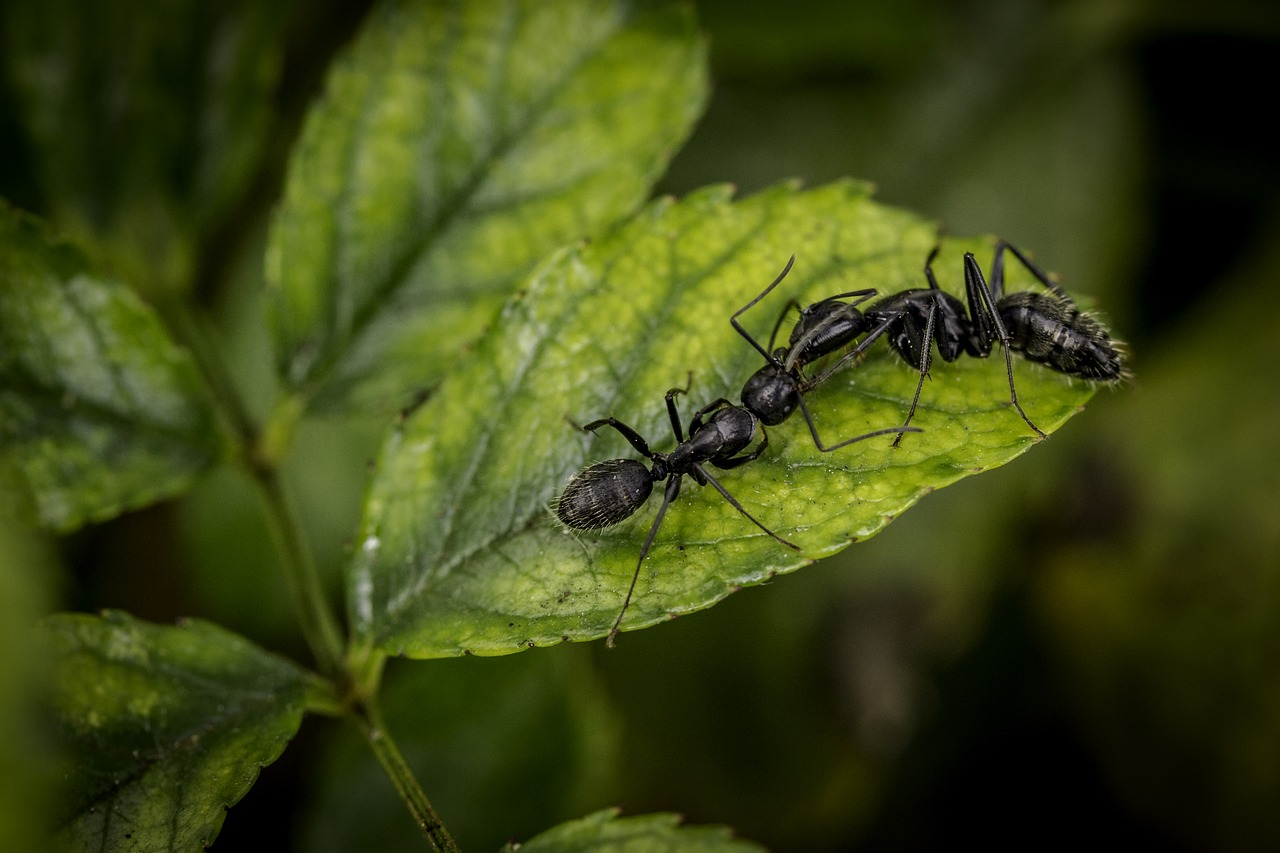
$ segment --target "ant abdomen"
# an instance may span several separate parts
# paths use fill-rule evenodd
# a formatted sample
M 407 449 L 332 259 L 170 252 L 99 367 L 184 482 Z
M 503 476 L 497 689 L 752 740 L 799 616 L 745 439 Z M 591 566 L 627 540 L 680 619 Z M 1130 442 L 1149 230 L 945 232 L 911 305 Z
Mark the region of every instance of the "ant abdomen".
M 567 484 L 555 508 L 558 517 L 567 527 L 584 530 L 605 528 L 617 524 L 633 515 L 646 501 L 651 494 L 654 479 L 645 465 L 633 459 L 611 459 L 591 465 L 574 476 Z
M 1126 376 L 1123 355 L 1099 322 L 1069 301 L 1050 294 L 1022 291 L 1005 295 L 999 302 L 1000 314 L 1009 336 L 1008 346 L 1031 361 L 1043 364 L 1062 373 L 1097 382 L 1118 382 Z

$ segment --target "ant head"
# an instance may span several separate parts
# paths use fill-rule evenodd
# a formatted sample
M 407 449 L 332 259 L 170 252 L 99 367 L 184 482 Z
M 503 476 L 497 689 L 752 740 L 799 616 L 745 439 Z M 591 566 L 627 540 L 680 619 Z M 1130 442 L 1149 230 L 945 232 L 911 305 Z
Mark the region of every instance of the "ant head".
M 743 407 L 756 416 L 765 425 L 771 426 L 782 424 L 799 405 L 800 390 L 794 377 L 777 364 L 768 364 L 757 371 L 744 385 L 741 396 Z

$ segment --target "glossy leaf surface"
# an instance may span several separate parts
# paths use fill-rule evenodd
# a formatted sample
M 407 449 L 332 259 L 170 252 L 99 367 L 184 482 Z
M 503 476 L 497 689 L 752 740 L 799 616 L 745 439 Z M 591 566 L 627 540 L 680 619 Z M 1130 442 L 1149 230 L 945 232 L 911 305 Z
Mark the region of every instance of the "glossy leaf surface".
M 648 853 L 652 851 L 688 851 L 692 853 L 750 853 L 764 849 L 755 844 L 733 838 L 731 832 L 724 827 L 680 826 L 680 816 L 672 814 L 654 814 L 620 818 L 616 810 L 602 810 L 586 817 L 557 826 L 522 844 L 506 846 L 505 850 L 526 853 L 587 853 L 591 851 L 623 851 L 627 853 Z
M 332 69 L 324 99 L 314 107 L 291 165 L 284 200 L 272 233 L 267 260 L 280 371 L 286 383 L 323 410 L 356 406 L 390 412 L 439 379 L 461 344 L 477 336 L 519 279 L 545 254 L 634 210 L 689 129 L 705 97 L 704 48 L 684 4 L 525 0 L 479 3 L 403 0 L 376 8 L 354 46 Z
M 370 490 L 350 581 L 351 614 L 358 636 L 390 652 L 426 658 L 463 653 L 502 654 L 532 645 L 602 637 L 619 610 L 660 497 L 616 527 L 588 533 L 562 531 L 548 506 L 572 473 L 598 460 L 638 454 L 609 428 L 591 437 L 568 424 L 610 415 L 627 422 L 663 451 L 674 444 L 662 398 L 667 389 L 692 381 L 682 416 L 719 397 L 733 398 L 763 360 L 729 325 L 729 315 L 760 292 L 795 253 L 795 268 L 775 293 L 742 320 L 763 341 L 790 298 L 805 304 L 836 293 L 874 286 L 884 293 L 923 285 L 922 262 L 937 239 L 933 224 L 873 201 L 862 184 L 838 183 L 804 193 L 784 185 L 735 203 L 728 188 L 708 188 L 679 203 L 662 200 L 610 236 L 559 254 L 539 268 L 470 358 L 388 440 Z M 926 493 L 1019 456 L 1035 437 L 1009 405 L 1004 362 L 996 357 L 935 364 L 914 423 L 925 430 L 894 451 L 888 437 L 870 439 L 829 454 L 818 453 L 800 417 L 770 429 L 766 454 L 749 465 L 718 474 L 722 483 L 754 516 L 804 550 L 796 554 L 761 533 L 715 493 L 690 481 L 666 519 L 645 565 L 624 628 L 640 627 L 708 606 L 741 586 L 764 582 L 875 533 Z M 880 344 L 857 367 L 839 373 L 807 398 L 815 423 L 827 443 L 902 423 L 916 385 L 916 373 Z M 1014 359 L 1020 399 L 1041 428 L 1050 432 L 1078 411 L 1093 391 L 1086 385 Z M 935 267 L 944 288 L 961 289 L 961 252 L 974 249 L 989 264 L 992 242 L 947 240 Z M 1013 290 L 1031 286 L 1030 277 L 1014 269 L 1008 281 Z
M 153 625 L 115 611 L 100 617 L 65 613 L 48 618 L 43 625 L 54 655 L 53 714 L 56 731 L 69 746 L 59 827 L 60 844 L 72 850 L 200 850 L 212 842 L 223 822 L 225 811 L 248 791 L 262 767 L 276 759 L 297 730 L 309 695 L 319 687 L 305 671 L 208 622 L 193 621 L 174 626 Z
M 37 514 L 44 524 L 65 530 L 176 494 L 218 457 L 219 439 L 212 402 L 189 354 L 175 345 L 152 310 L 125 286 L 97 275 L 77 249 L 55 237 L 36 219 L 0 205 L 0 454 L 5 464 L 32 494 Z

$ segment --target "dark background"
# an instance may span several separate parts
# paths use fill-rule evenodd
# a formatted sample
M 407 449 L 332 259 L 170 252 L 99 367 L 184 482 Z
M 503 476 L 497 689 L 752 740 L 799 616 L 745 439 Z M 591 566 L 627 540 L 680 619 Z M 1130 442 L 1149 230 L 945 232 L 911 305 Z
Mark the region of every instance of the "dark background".
M 879 536 L 830 561 L 661 628 L 625 636 L 616 651 L 568 646 L 497 659 L 392 666 L 388 719 L 445 820 L 467 849 L 483 849 L 613 803 L 629 812 L 680 811 L 693 823 L 723 823 L 775 849 L 921 849 L 975 842 L 1060 846 L 1110 841 L 1171 850 L 1280 848 L 1280 551 L 1276 288 L 1280 275 L 1277 144 L 1265 120 L 1275 110 L 1280 10 L 1274 3 L 971 2 L 706 2 L 698 4 L 710 40 L 714 90 L 707 114 L 658 189 L 672 194 L 727 180 L 744 195 L 791 176 L 813 185 L 849 175 L 877 182 L 879 199 L 933 216 L 953 234 L 996 234 L 1032 251 L 1132 344 L 1135 383 L 1097 396 L 1085 414 L 1016 463 L 935 494 Z M 74 70 L 63 101 L 33 105 L 13 74 L 0 92 L 0 196 L 51 220 L 154 290 L 187 280 L 216 321 L 257 406 L 272 396 L 265 333 L 256 319 L 263 232 L 301 116 L 333 53 L 355 33 L 364 4 L 88 4 L 48 2 L 65 29 L 48 35 L 18 5 L 3 6 L 6 45 L 47 37 Z M 201 614 L 305 660 L 251 491 L 232 472 L 218 472 L 183 501 L 145 510 L 53 543 L 21 539 L 41 577 L 5 582 L 48 609 L 122 608 L 154 620 Z M 408 817 L 360 741 L 337 724 L 309 720 L 297 741 L 229 815 L 216 849 L 418 849 Z M 358 511 L 363 469 L 383 426 L 316 423 L 304 428 L 290 468 L 316 550 L 334 581 Z M 256 132 L 220 142 L 241 152 L 215 181 L 198 173 L 204 93 L 189 67 L 228 32 L 269 59 L 225 112 Z M 107 99 L 113 85 L 140 92 L 123 118 Z

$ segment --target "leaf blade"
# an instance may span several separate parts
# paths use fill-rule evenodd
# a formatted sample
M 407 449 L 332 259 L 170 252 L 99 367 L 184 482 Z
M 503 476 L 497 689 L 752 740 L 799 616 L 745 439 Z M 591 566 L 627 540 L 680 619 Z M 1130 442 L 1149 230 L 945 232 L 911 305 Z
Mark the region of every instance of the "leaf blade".
M 547 506 L 571 473 L 608 456 L 637 456 L 609 429 L 591 438 L 564 422 L 614 414 L 664 451 L 673 445 L 661 394 L 694 376 L 682 417 L 716 397 L 736 398 L 742 382 L 761 364 L 760 356 L 732 331 L 727 318 L 771 280 L 793 252 L 798 258 L 785 292 L 805 302 L 869 285 L 885 293 L 923 284 L 922 261 L 937 239 L 931 223 L 873 202 L 865 186 L 842 182 L 802 193 L 784 185 L 736 203 L 727 188 L 711 188 L 679 202 L 659 201 L 612 235 L 553 258 L 538 271 L 469 360 L 388 440 L 368 495 L 359 549 L 349 572 L 349 599 L 357 635 L 389 652 L 427 657 L 463 653 L 500 654 L 535 645 L 603 636 L 617 613 L 658 500 L 615 528 L 571 535 L 560 530 Z M 935 365 L 915 422 L 927 431 L 891 451 L 888 438 L 868 440 L 830 454 L 819 454 L 799 417 L 770 431 L 770 448 L 758 461 L 726 473 L 720 480 L 755 517 L 805 549 L 797 556 L 762 534 L 711 490 L 686 487 L 654 543 L 624 626 L 638 627 L 708 606 L 741 586 L 760 583 L 872 535 L 923 495 L 1025 452 L 1035 438 L 1008 405 L 1006 377 L 998 358 Z M 807 403 L 827 443 L 901 423 L 914 392 L 916 375 L 883 347 L 812 394 Z M 1015 373 L 1030 413 L 1047 433 L 1066 421 L 1093 392 L 1058 375 L 1018 361 Z M 937 269 L 945 287 L 957 287 L 962 250 L 991 251 L 993 241 L 946 241 Z M 764 317 L 745 315 L 747 326 L 765 337 L 785 300 L 781 292 Z
M 122 284 L 97 276 L 77 249 L 53 236 L 39 221 L 7 207 L 0 207 L 0 412 L 5 467 L 15 472 L 33 497 L 41 523 L 65 531 L 180 492 L 219 456 L 221 442 L 210 396 L 190 356 L 174 344 L 153 312 Z
M 330 77 L 327 96 L 312 112 L 290 170 L 285 200 L 272 229 L 267 268 L 280 373 L 296 392 L 312 396 L 318 409 L 369 408 L 391 410 L 438 377 L 459 346 L 475 336 L 523 274 L 547 251 L 616 219 L 637 206 L 698 113 L 705 95 L 705 51 L 686 6 L 664 2 L 637 14 L 626 3 L 591 4 L 575 0 L 455 5 L 413 0 L 382 6 Z
M 175 627 L 150 624 L 111 610 L 101 617 L 59 613 L 41 623 L 55 659 L 52 699 L 55 729 L 69 745 L 65 810 L 58 824 L 59 842 L 75 849 L 200 849 L 212 842 L 223 822 L 225 811 L 248 791 L 261 767 L 275 760 L 296 731 L 309 698 L 321 689 L 318 680 L 284 659 L 268 654 L 236 635 L 197 619 Z

